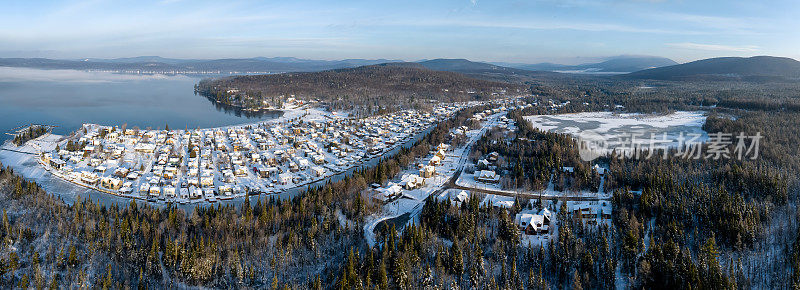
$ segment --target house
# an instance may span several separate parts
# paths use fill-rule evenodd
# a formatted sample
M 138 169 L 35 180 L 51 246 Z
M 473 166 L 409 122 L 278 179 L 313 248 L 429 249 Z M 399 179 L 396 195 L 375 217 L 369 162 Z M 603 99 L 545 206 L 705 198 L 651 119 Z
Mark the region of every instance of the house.
M 204 190 L 203 191 L 205 199 L 209 202 L 216 202 L 216 196 L 214 190 L 214 189 L 209 188 Z
M 228 196 L 232 194 L 233 192 L 233 188 L 229 185 L 221 185 L 220 187 L 219 185 L 219 190 L 220 194 Z
M 84 183 L 90 185 L 96 185 L 98 182 L 100 178 L 95 174 L 90 172 L 84 171 L 81 174 L 80 180 Z
M 500 181 L 500 177 L 494 171 L 488 170 L 482 170 L 475 173 L 474 178 L 477 181 L 487 183 L 497 183 Z
M 112 175 L 121 178 L 123 178 L 128 175 L 129 169 L 122 167 L 117 167 Z
M 440 149 L 435 155 L 437 158 L 438 156 L 440 160 L 442 160 L 446 157 L 446 153 L 445 151 Z
M 234 170 L 234 175 L 237 177 L 247 177 L 248 174 L 245 166 L 237 165 L 235 165 Z
M 428 164 L 429 165 L 433 166 L 437 166 L 441 164 L 441 163 L 442 158 L 437 155 L 436 155 L 432 157 Z
M 113 177 L 103 177 L 101 180 L 101 186 L 105 187 L 105 188 L 113 190 L 117 190 L 121 188 L 123 184 L 121 180 Z
M 190 192 L 188 188 L 182 187 L 179 192 L 179 197 L 182 199 L 189 199 L 190 195 Z
M 190 198 L 193 199 L 198 199 L 202 197 L 203 195 L 202 189 L 195 187 L 191 187 L 190 190 Z
M 214 180 L 213 176 L 206 176 L 200 178 L 200 183 L 202 187 L 210 187 L 214 185 Z
M 101 165 L 99 166 L 98 166 L 94 168 L 94 172 L 105 173 L 105 172 L 107 169 L 107 167 L 102 165 Z
M 496 162 L 499 158 L 499 153 L 495 152 L 490 152 L 487 158 L 488 161 L 492 162 Z
M 529 235 L 540 234 L 549 232 L 549 225 L 544 224 L 544 216 L 539 214 L 534 214 L 529 211 L 525 211 L 518 213 L 515 217 L 515 223 L 519 229 L 521 231 Z
M 368 151 L 369 153 L 375 155 L 373 154 L 378 154 L 383 151 L 383 147 L 379 146 L 372 146 L 374 147 L 370 147 L 369 151 Z
M 119 193 L 124 194 L 131 194 L 133 190 L 131 186 L 133 185 L 126 183 L 125 183 L 122 188 L 118 189 Z
M 313 162 L 318 165 L 324 164 L 325 163 L 325 159 L 323 155 L 317 155 L 313 157 Z
M 135 172 L 131 172 L 125 176 L 129 180 L 135 180 L 139 178 L 139 173 Z
M 159 197 L 161 192 L 161 188 L 158 186 L 151 186 L 149 190 L 149 195 L 152 197 Z
M 257 165 L 253 166 L 253 170 L 256 174 L 258 176 L 261 178 L 266 178 L 270 176 L 270 172 L 267 169 L 267 167 L 259 164 L 260 165 Z
M 320 177 L 324 176 L 325 172 L 324 168 L 323 168 L 319 166 L 315 166 L 311 168 L 311 169 L 315 177 Z
M 176 188 L 171 186 L 167 186 L 163 187 L 163 194 L 165 197 L 172 198 L 176 197 Z
M 457 193 L 451 192 L 450 192 L 449 196 L 452 203 L 458 206 L 459 206 L 463 203 L 469 201 L 469 193 L 463 190 L 462 190 Z
M 419 175 L 424 178 L 429 178 L 433 177 L 436 173 L 436 170 L 434 166 L 428 165 L 426 166 L 422 166 L 419 171 Z
M 292 174 L 288 173 L 280 173 L 279 176 L 278 180 L 280 184 L 284 185 L 288 184 L 292 181 L 293 177 Z
M 60 159 L 51 159 L 49 162 L 50 166 L 53 168 L 58 169 L 62 169 L 66 164 L 66 162 Z
M 134 151 L 141 153 L 154 153 L 156 148 L 156 145 L 154 144 L 142 143 L 135 145 Z
M 424 185 L 425 181 L 424 178 L 420 177 L 419 175 L 413 174 L 405 174 L 401 177 L 401 181 L 400 183 L 404 188 L 409 190 L 418 188 Z
M 386 188 L 378 188 L 375 195 L 372 197 L 375 199 L 382 202 L 388 202 L 402 195 L 402 188 L 400 185 L 390 182 Z
M 594 208 L 590 206 L 586 205 L 575 205 L 573 208 L 573 214 L 580 217 L 588 219 L 591 218 L 595 218 L 597 217 L 597 213 L 596 213 Z

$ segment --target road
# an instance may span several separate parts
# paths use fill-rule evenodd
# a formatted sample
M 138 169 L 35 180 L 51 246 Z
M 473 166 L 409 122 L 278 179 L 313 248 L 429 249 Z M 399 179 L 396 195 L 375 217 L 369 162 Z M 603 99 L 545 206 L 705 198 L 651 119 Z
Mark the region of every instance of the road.
M 563 195 L 559 196 L 549 195 L 543 195 L 539 193 L 531 192 L 520 192 L 512 193 L 505 191 L 474 187 L 459 186 L 456 182 L 462 173 L 474 144 L 478 140 L 490 129 L 498 125 L 498 119 L 506 113 L 500 113 L 491 116 L 489 121 L 483 127 L 480 133 L 475 135 L 470 139 L 461 156 L 455 172 L 448 181 L 443 184 L 441 188 L 433 192 L 432 195 L 436 196 L 447 189 L 459 189 L 482 193 L 514 197 L 518 196 L 526 198 L 537 198 L 545 200 L 580 201 L 593 201 L 610 200 L 610 196 L 602 196 Z M 600 189 L 602 190 L 605 177 L 602 179 Z

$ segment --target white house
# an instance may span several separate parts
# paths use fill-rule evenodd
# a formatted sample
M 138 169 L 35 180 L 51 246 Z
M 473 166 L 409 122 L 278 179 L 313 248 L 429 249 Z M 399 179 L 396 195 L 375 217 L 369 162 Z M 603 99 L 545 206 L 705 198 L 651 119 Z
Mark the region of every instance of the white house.
M 522 232 L 529 235 L 547 233 L 549 230 L 549 226 L 550 222 L 549 218 L 542 214 L 537 214 L 530 211 L 524 211 L 519 213 L 515 217 L 515 223 Z
M 460 191 L 456 193 L 454 192 L 450 192 L 450 199 L 452 203 L 458 206 L 459 206 L 463 203 L 469 201 L 469 193 L 463 190 Z
M 386 202 L 401 195 L 402 193 L 402 189 L 400 185 L 393 183 L 389 183 L 386 188 L 380 188 L 376 189 L 376 194 L 372 197 L 378 200 L 384 202 Z
M 400 183 L 404 188 L 409 190 L 418 188 L 424 185 L 425 181 L 424 178 L 420 177 L 419 175 L 413 174 L 405 174 L 401 177 L 401 181 Z
M 425 166 L 423 164 L 423 167 L 419 169 L 420 174 L 419 175 L 424 178 L 428 178 L 432 177 L 436 174 L 436 170 L 434 166 L 429 165 Z
M 279 183 L 284 185 L 288 184 L 292 181 L 293 177 L 292 174 L 288 173 L 282 173 L 280 174 L 279 175 Z
M 325 172 L 324 168 L 323 168 L 320 166 L 315 166 L 311 168 L 311 169 L 315 177 L 320 177 L 324 176 Z
M 474 179 L 481 182 L 488 183 L 498 183 L 500 179 L 500 178 L 494 171 L 488 170 L 482 170 L 475 173 Z

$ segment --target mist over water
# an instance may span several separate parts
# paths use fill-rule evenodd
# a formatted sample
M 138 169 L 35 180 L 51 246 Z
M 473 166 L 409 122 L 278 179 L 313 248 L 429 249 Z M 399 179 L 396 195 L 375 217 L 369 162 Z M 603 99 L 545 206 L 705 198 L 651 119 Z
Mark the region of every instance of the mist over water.
M 127 124 L 129 128 L 164 128 L 167 123 L 173 129 L 218 127 L 271 119 L 281 116 L 282 112 L 265 112 L 261 113 L 245 112 L 232 108 L 218 105 L 206 98 L 194 94 L 193 87 L 201 78 L 183 76 L 118 74 L 114 73 L 67 70 L 46 70 L 0 67 L 0 130 L 4 133 L 16 127 L 32 123 L 54 125 L 58 126 L 53 132 L 57 134 L 66 134 L 78 128 L 84 123 L 95 123 L 103 125 L 120 125 Z M 10 136 L 3 134 L 0 140 L 5 140 Z

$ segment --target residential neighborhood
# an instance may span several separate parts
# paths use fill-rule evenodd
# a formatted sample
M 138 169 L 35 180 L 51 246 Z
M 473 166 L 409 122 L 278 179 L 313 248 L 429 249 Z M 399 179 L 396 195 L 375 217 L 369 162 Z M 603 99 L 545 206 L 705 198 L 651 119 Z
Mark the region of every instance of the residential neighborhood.
M 295 118 L 281 123 L 261 123 L 223 128 L 188 130 L 144 130 L 87 124 L 57 146 L 56 150 L 41 154 L 39 163 L 56 176 L 79 185 L 119 196 L 156 201 L 185 203 L 202 201 L 213 202 L 251 194 L 271 194 L 324 179 L 359 165 L 365 160 L 382 155 L 451 116 L 468 104 L 441 104 L 427 112 L 409 110 L 361 119 L 327 115 L 312 117 Z M 433 176 L 438 160 L 421 167 L 418 175 L 407 175 L 398 186 L 408 189 L 424 184 L 424 178 Z M 395 195 L 392 190 L 385 190 L 387 198 Z

